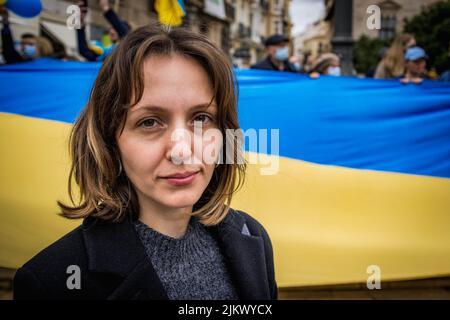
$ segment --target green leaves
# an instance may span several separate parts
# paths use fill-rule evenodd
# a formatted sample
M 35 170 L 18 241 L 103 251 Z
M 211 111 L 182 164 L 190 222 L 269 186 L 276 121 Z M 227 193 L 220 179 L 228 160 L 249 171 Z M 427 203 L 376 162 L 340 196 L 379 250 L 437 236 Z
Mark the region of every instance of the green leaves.
M 450 0 L 446 0 L 437 3 L 429 7 L 424 7 L 419 15 L 405 21 L 404 32 L 413 34 L 416 38 L 417 44 L 425 49 L 430 58 L 427 69 L 436 68 L 438 74 L 450 69 Z

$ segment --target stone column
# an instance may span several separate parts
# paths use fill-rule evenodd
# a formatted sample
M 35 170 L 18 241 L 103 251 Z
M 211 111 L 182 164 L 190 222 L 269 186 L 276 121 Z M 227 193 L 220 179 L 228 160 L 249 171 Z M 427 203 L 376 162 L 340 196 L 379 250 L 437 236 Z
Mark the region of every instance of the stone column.
M 353 49 L 352 26 L 353 0 L 336 0 L 334 4 L 334 32 L 332 40 L 333 51 L 341 56 L 341 66 L 343 74 L 348 75 L 352 74 L 353 66 L 352 60 L 353 58 Z

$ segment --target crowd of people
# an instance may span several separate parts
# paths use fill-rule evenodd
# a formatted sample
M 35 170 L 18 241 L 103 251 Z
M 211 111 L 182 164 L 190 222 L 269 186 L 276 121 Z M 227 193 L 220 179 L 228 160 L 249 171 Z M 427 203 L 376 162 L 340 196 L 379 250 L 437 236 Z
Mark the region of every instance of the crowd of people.
M 124 37 L 129 31 L 131 29 L 129 24 L 125 21 L 121 20 L 110 6 L 108 0 L 100 0 L 99 4 L 105 18 L 109 22 L 110 26 L 108 33 L 109 38 L 112 43 L 108 46 L 103 46 L 91 47 L 87 44 L 85 29 L 85 20 L 88 9 L 85 1 L 80 1 L 78 4 L 81 10 L 81 28 L 77 29 L 77 36 L 78 48 L 80 55 L 84 57 L 88 61 L 103 61 L 108 54 L 114 49 L 120 39 Z
M 0 5 L 0 15 L 2 19 L 2 26 L 1 34 L 2 42 L 2 50 L 1 55 L 5 64 L 24 62 L 43 57 L 54 58 L 65 60 L 75 59 L 66 54 L 55 52 L 52 44 L 49 39 L 29 33 L 22 34 L 18 48 L 15 46 L 9 20 L 9 12 L 5 7 Z M 120 19 L 113 9 L 110 6 L 108 0 L 99 0 L 99 5 L 103 12 L 104 17 L 109 22 L 110 27 L 107 33 L 110 44 L 104 45 L 100 42 L 88 41 L 86 36 L 85 25 L 86 16 L 88 12 L 88 8 L 85 1 L 79 1 L 78 4 L 81 13 L 80 17 L 81 27 L 76 30 L 78 51 L 81 56 L 88 61 L 103 61 L 108 54 L 113 50 L 121 38 L 123 38 L 131 29 L 130 25 L 125 21 Z
M 384 48 L 379 54 L 380 57 L 378 65 L 371 67 L 366 76 L 378 79 L 397 79 L 402 83 L 406 84 L 410 83 L 419 84 L 423 82 L 427 77 L 427 62 L 429 58 L 424 49 L 418 46 L 414 37 L 408 34 L 401 34 L 396 37 L 389 48 Z M 250 67 L 253 69 L 270 70 L 284 72 L 291 72 L 307 74 L 312 78 L 317 78 L 322 75 L 337 76 L 341 76 L 341 59 L 337 54 L 330 52 L 321 54 L 314 60 L 310 54 L 305 54 L 302 59 L 296 56 L 288 56 L 289 39 L 281 35 L 273 35 L 265 41 L 266 57 Z M 448 71 L 441 74 L 440 81 L 450 81 L 450 72 Z
M 420 84 L 427 78 L 427 62 L 429 58 L 424 49 L 418 46 L 414 37 L 408 34 L 401 34 L 396 37 L 389 48 L 384 48 L 379 53 L 379 64 L 371 67 L 365 76 L 380 79 L 397 79 L 405 84 L 409 83 Z M 341 58 L 333 52 L 322 53 L 315 60 L 309 52 L 301 56 L 289 56 L 289 38 L 280 34 L 275 34 L 265 39 L 266 57 L 250 67 L 255 69 L 308 74 L 312 78 L 317 78 L 322 75 L 341 76 Z M 80 19 L 81 27 L 76 30 L 78 50 L 79 54 L 88 61 L 103 61 L 108 54 L 115 48 L 117 44 L 131 29 L 130 25 L 119 17 L 110 6 L 108 0 L 98 0 L 99 6 L 103 12 L 104 18 L 109 22 L 110 27 L 107 33 L 110 42 L 106 45 L 98 41 L 88 41 L 85 29 L 85 21 L 88 8 L 85 1 L 78 1 L 81 13 Z M 8 10 L 0 5 L 0 12 L 3 27 L 1 31 L 3 63 L 9 64 L 28 61 L 41 57 L 48 57 L 68 60 L 72 59 L 64 53 L 56 53 L 53 49 L 52 44 L 47 38 L 28 33 L 23 34 L 19 45 L 16 49 L 10 27 Z M 450 82 L 450 70 L 442 74 L 439 80 Z
M 2 22 L 3 26 L 1 31 L 2 47 L 2 53 L 3 59 L 6 64 L 16 63 L 30 61 L 36 58 L 43 57 L 52 57 L 54 53 L 51 42 L 46 38 L 29 33 L 24 33 L 21 37 L 19 52 L 15 47 L 11 30 L 9 24 L 9 14 L 7 9 L 0 6 L 0 15 L 2 18 Z

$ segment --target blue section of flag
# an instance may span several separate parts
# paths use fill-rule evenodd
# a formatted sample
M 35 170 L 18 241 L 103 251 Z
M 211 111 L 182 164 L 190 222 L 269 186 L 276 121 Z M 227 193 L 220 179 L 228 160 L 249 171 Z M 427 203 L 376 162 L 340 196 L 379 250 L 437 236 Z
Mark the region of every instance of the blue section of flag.
M 321 77 L 315 81 L 303 75 L 253 70 L 236 70 L 239 87 L 239 120 L 243 129 L 280 129 L 280 156 L 330 165 L 443 177 L 450 178 L 450 85 L 427 81 L 420 85 L 403 85 L 396 81 L 349 78 Z M 73 123 L 88 99 L 91 87 L 101 63 L 62 62 L 54 60 L 41 59 L 33 62 L 0 67 L 0 111 L 47 119 Z

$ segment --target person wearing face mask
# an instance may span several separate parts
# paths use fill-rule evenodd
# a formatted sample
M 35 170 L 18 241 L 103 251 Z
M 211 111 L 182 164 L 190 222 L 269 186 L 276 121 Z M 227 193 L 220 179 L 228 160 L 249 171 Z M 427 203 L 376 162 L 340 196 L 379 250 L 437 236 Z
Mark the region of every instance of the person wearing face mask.
M 21 36 L 20 49 L 20 53 L 15 48 L 11 30 L 9 24 L 9 14 L 6 8 L 0 5 L 0 14 L 2 18 L 3 27 L 1 32 L 2 44 L 3 47 L 2 52 L 5 63 L 9 64 L 30 61 L 39 57 L 48 57 L 53 55 L 53 48 L 50 41 L 42 37 L 38 37 L 30 33 L 26 33 Z
M 34 59 L 37 55 L 37 37 L 34 35 L 30 33 L 26 33 L 21 36 L 21 49 L 22 57 L 29 60 Z
M 252 69 L 269 70 L 275 71 L 292 72 L 298 72 L 293 64 L 289 60 L 288 38 L 282 35 L 277 34 L 271 36 L 266 40 L 265 45 L 267 54 L 266 58 L 251 66 Z
M 339 56 L 333 53 L 325 53 L 320 56 L 310 69 L 309 73 L 311 78 L 316 78 L 322 75 L 337 76 L 341 76 L 340 60 Z
M 294 69 L 298 72 L 301 72 L 303 67 L 301 63 L 301 60 L 299 56 L 294 55 L 289 58 L 289 62 L 293 65 Z

